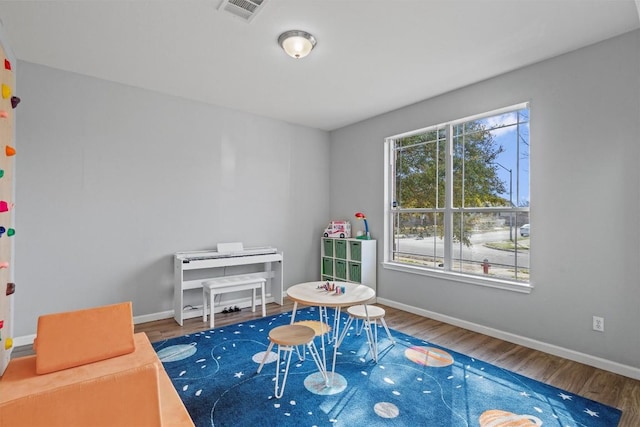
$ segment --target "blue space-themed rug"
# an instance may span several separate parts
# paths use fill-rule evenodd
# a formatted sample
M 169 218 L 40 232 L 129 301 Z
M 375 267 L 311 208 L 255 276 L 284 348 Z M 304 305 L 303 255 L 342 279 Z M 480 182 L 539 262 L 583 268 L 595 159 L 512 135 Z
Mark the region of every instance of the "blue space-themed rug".
M 377 364 L 371 360 L 365 334 L 357 336 L 352 329 L 339 348 L 335 377 L 330 387 L 324 387 L 311 356 L 300 362 L 294 352 L 284 394 L 279 400 L 274 397 L 274 387 L 276 354 L 271 352 L 260 374 L 256 372 L 268 346 L 268 332 L 274 327 L 290 323 L 291 311 L 277 315 L 154 343 L 154 347 L 196 426 L 433 426 L 523 427 L 527 426 L 564 427 L 614 427 L 618 425 L 621 411 L 419 339 L 391 330 L 396 342 L 393 346 L 383 329 L 379 329 L 379 360 Z M 317 320 L 318 315 L 314 307 L 297 310 L 296 320 Z

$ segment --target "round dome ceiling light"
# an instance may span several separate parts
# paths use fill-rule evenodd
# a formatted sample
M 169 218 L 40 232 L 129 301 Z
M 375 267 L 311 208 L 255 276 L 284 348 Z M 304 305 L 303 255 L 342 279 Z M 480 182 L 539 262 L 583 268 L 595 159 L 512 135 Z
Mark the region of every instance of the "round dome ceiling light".
M 292 30 L 282 33 L 278 38 L 278 43 L 288 55 L 296 59 L 301 59 L 308 55 L 315 46 L 317 42 L 314 36 L 307 32 L 299 30 Z

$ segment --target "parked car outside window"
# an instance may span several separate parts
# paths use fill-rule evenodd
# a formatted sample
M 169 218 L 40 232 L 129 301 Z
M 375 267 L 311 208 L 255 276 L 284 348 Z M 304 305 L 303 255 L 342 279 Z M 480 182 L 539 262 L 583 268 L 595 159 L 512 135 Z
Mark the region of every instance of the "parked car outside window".
M 530 235 L 530 224 L 524 224 L 524 225 L 520 227 L 520 235 L 523 237 L 529 237 Z

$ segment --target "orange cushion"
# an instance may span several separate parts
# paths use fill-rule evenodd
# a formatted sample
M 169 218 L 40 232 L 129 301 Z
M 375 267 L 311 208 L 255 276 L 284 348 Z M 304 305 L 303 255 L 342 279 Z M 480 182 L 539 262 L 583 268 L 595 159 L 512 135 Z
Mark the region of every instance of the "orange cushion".
M 133 352 L 135 348 L 133 334 L 134 329 L 131 302 L 125 302 L 116 304 L 81 310 L 39 316 L 37 330 L 37 339 L 34 343 L 34 349 L 36 353 L 36 372 L 40 375 L 111 358 Z
M 158 361 L 159 367 L 159 385 L 160 403 L 162 415 L 163 426 L 174 427 L 195 427 L 191 418 L 176 390 L 160 361 Z
M 159 376 L 166 376 L 156 354 L 144 333 L 135 336 L 136 352 L 91 364 L 43 375 L 36 374 L 36 356 L 27 356 L 11 360 L 0 382 L 0 425 L 4 427 L 20 426 L 39 427 L 78 427 L 82 426 L 103 427 L 124 426 L 149 427 L 185 425 L 192 426 L 189 422 L 182 424 L 168 424 L 164 419 L 159 384 Z M 174 388 L 175 398 L 181 403 Z

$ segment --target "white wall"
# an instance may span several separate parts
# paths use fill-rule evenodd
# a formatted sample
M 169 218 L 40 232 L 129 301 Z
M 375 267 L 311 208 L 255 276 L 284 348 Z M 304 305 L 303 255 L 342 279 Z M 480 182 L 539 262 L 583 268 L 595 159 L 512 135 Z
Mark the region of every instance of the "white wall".
M 21 106 L 17 111 L 17 135 L 19 150 L 16 159 L 16 337 L 35 333 L 37 315 L 130 300 L 136 316 L 173 310 L 173 252 L 208 249 L 220 242 L 241 241 L 247 246 L 273 245 L 284 252 L 284 285 L 314 279 L 318 276 L 319 236 L 329 217 L 329 134 L 320 131 L 168 96 L 19 61 Z
M 388 136 L 526 101 L 531 102 L 531 169 L 532 279 L 535 289 L 528 295 L 425 277 L 378 268 L 378 294 L 382 298 L 419 312 L 429 312 L 507 335 L 589 356 L 590 361 L 601 359 L 621 365 L 634 375 L 640 375 L 640 234 L 638 215 L 640 187 L 640 30 L 555 58 L 332 132 L 331 217 L 351 217 L 356 210 L 366 212 L 373 236 L 379 240 L 378 260 L 383 260 L 383 139 Z M 598 333 L 591 330 L 592 315 L 605 317 L 605 333 Z

